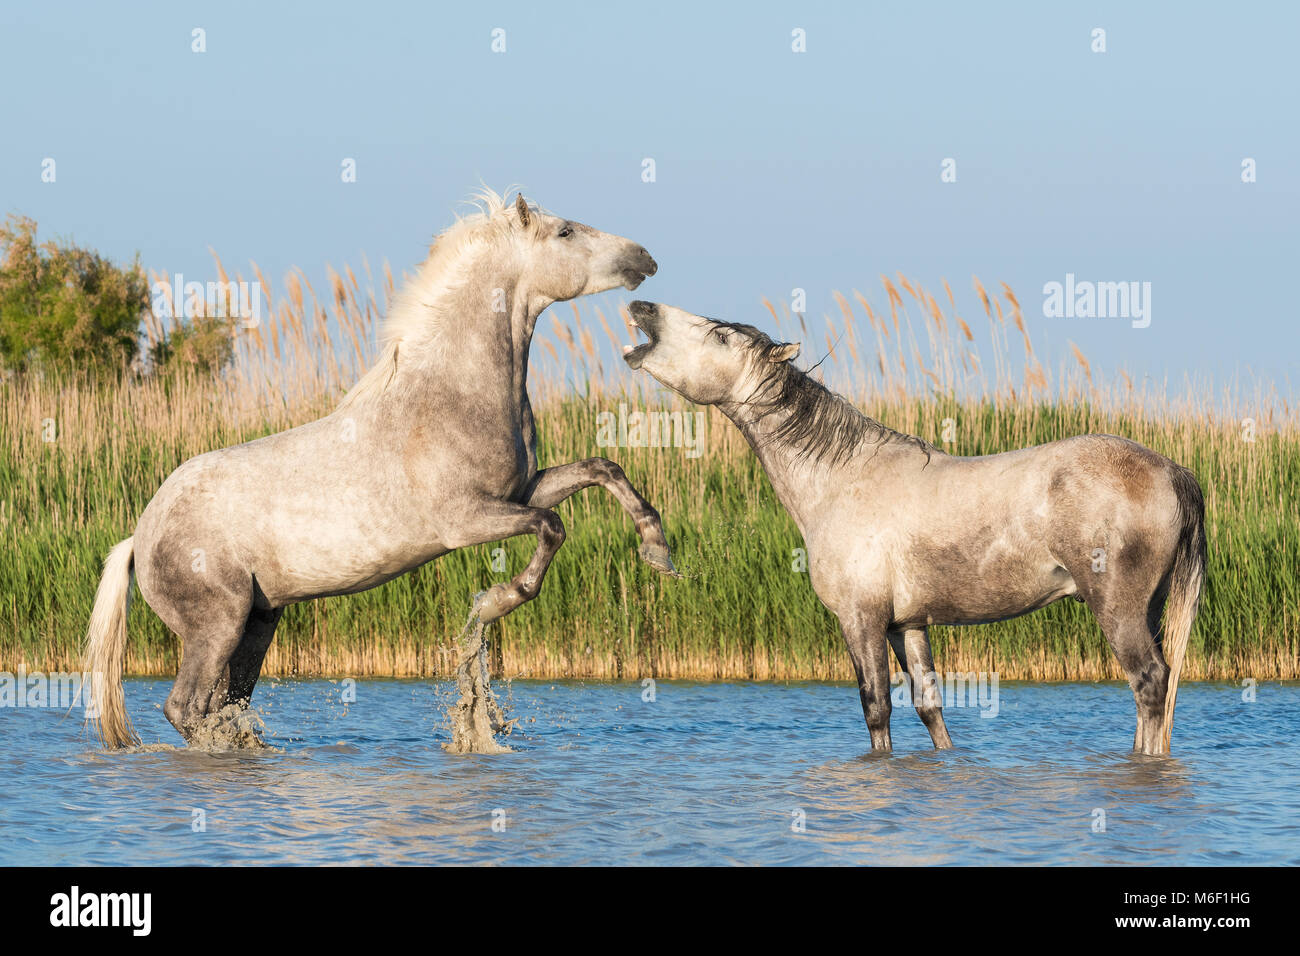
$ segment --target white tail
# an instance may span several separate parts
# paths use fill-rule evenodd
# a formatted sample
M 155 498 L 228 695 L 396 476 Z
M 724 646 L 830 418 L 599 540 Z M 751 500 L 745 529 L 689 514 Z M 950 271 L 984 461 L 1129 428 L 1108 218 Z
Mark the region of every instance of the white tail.
M 1201 490 L 1191 471 L 1179 468 L 1175 473 L 1174 485 L 1178 500 L 1181 523 L 1180 538 L 1174 562 L 1166 608 L 1162 652 L 1169 670 L 1162 734 L 1162 752 L 1169 754 L 1179 678 L 1191 629 L 1198 609 L 1203 585 L 1206 560 L 1206 541 L 1204 531 L 1204 508 Z
M 91 674 L 93 699 L 100 739 L 105 747 L 111 749 L 140 743 L 126 713 L 122 679 L 127 637 L 127 615 L 129 607 L 133 574 L 133 538 L 127 538 L 112 549 L 107 557 L 90 620 L 84 650 L 83 672 Z

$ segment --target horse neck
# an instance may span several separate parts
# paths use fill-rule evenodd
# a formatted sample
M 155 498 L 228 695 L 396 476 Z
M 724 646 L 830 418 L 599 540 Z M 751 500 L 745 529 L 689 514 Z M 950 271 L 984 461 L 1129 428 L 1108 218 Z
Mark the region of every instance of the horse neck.
M 409 404 L 441 406 L 448 391 L 473 393 L 477 405 L 487 410 L 505 409 L 511 422 L 517 425 L 519 409 L 527 403 L 527 367 L 530 344 L 538 315 L 549 303 L 530 294 L 512 267 L 484 264 L 472 270 L 469 278 L 428 306 L 427 337 L 399 344 L 399 387 L 393 391 L 399 400 Z M 502 295 L 506 311 L 499 311 Z
M 866 479 L 883 492 L 887 477 L 899 455 L 914 452 L 907 444 L 887 442 L 890 430 L 843 403 L 843 399 L 828 390 L 819 389 L 812 393 L 812 404 L 796 408 L 779 396 L 780 382 L 770 379 L 747 403 L 723 403 L 718 406 L 740 429 L 766 471 L 780 501 L 794 518 L 802 534 L 807 535 L 808 523 L 814 519 L 819 504 L 846 484 Z M 798 439 L 791 443 L 781 432 L 794 414 L 814 416 L 814 420 L 824 415 L 850 426 L 832 429 L 830 448 L 807 450 Z M 858 454 L 862 442 L 875 442 L 874 452 Z M 835 418 L 849 412 L 849 419 Z
M 779 500 L 795 521 L 801 535 L 806 536 L 814 505 L 821 499 L 822 493 L 835 485 L 835 472 L 841 467 L 824 460 L 819 462 L 799 456 L 796 449 L 774 437 L 782 424 L 790 418 L 790 408 L 774 404 L 764 406 L 736 403 L 721 403 L 718 407 L 737 427 L 750 445 L 768 477 Z

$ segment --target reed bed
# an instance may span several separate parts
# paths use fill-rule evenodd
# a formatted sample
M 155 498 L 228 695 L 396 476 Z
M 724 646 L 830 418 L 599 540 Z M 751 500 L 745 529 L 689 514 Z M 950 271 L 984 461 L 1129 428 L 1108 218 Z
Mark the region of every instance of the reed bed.
M 852 679 L 835 620 L 817 602 L 798 557 L 802 542 L 741 436 L 716 410 L 694 408 L 623 367 L 617 347 L 634 339 L 628 316 L 572 304 L 553 307 L 541 320 L 530 372 L 543 466 L 599 454 L 616 459 L 662 513 L 683 580 L 664 579 L 637 560 L 635 531 L 609 495 L 590 489 L 558 508 L 570 532 L 539 598 L 498 624 L 492 639 L 497 675 L 547 678 Z M 973 281 L 964 315 L 948 282 L 936 296 L 904 276 L 881 277 L 879 292 L 834 295 L 838 313 L 814 322 L 763 300 L 780 333 L 805 342 L 805 362 L 830 352 L 817 371 L 876 419 L 961 455 L 994 453 L 1089 431 L 1128 436 L 1193 468 L 1206 491 L 1209 583 L 1185 663 L 1184 679 L 1292 679 L 1300 675 L 1297 483 L 1300 479 L 1300 441 L 1287 398 L 1268 385 L 1218 390 L 1206 382 L 1139 387 L 1122 372 L 1102 377 L 1077 347 L 1054 369 L 1042 363 L 1015 293 Z M 376 325 L 393 292 L 392 274 L 327 270 L 327 288 L 319 295 L 300 271 L 289 274 L 277 294 L 254 265 L 267 304 L 257 327 L 236 332 L 234 363 L 219 379 L 192 374 L 136 378 L 112 387 L 25 377 L 0 381 L 0 670 L 74 670 L 104 554 L 131 531 L 142 509 L 169 472 L 192 455 L 275 432 L 328 413 L 374 354 Z M 455 552 L 373 591 L 294 606 L 284 615 L 265 673 L 340 676 L 446 676 L 473 594 L 521 569 L 533 547 L 529 538 Z M 1123 676 L 1087 609 L 1063 601 L 1036 614 L 985 627 L 931 629 L 938 666 L 943 671 L 996 671 L 1003 679 L 1120 680 Z M 702 414 L 697 458 L 682 447 L 599 448 L 598 415 L 626 409 Z M 171 676 L 179 660 L 179 644 L 141 600 L 130 613 L 128 673 Z M 145 334 L 155 341 L 166 329 L 151 320 Z

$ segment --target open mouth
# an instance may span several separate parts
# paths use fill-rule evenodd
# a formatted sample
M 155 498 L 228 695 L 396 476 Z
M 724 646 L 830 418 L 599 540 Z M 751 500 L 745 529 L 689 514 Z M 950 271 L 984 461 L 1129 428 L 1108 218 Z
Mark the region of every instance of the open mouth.
M 651 341 L 634 347 L 630 346 L 624 346 L 623 357 L 628 366 L 634 370 L 640 369 L 646 356 L 653 347 L 654 343 Z
M 631 304 L 628 313 L 637 329 L 647 337 L 648 341 L 635 346 L 624 346 L 623 357 L 628 366 L 635 370 L 641 368 L 645 358 L 653 348 L 656 341 L 654 333 L 650 326 L 655 307 L 651 304 L 637 301 Z

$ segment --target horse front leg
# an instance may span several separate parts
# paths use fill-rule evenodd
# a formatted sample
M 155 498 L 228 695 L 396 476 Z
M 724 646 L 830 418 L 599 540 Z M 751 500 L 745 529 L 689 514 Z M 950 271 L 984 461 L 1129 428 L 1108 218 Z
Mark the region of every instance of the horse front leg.
M 634 522 L 642 542 L 638 555 L 658 571 L 676 577 L 680 577 L 672 563 L 669 547 L 658 512 L 628 480 L 621 466 L 605 458 L 590 458 L 538 471 L 526 493 L 525 500 L 530 507 L 549 509 L 581 490 L 598 484 L 614 496 Z
M 899 662 L 909 677 L 913 706 L 930 735 L 935 749 L 949 749 L 953 747 L 944 719 L 942 709 L 942 694 L 939 689 L 927 631 L 924 627 L 903 630 L 891 629 L 886 634 Z
M 524 534 L 534 534 L 537 538 L 536 550 L 525 569 L 509 582 L 494 585 L 480 597 L 475 607 L 479 620 L 486 623 L 506 615 L 539 594 L 545 574 L 554 556 L 565 540 L 565 528 L 559 516 L 552 511 L 494 499 L 474 503 L 472 524 L 462 528 L 457 547 L 497 541 Z
M 888 627 L 888 614 L 881 608 L 861 607 L 841 617 L 841 627 L 857 676 L 862 706 L 871 739 L 873 751 L 891 752 L 890 720 L 892 705 L 890 695 L 887 631 Z

